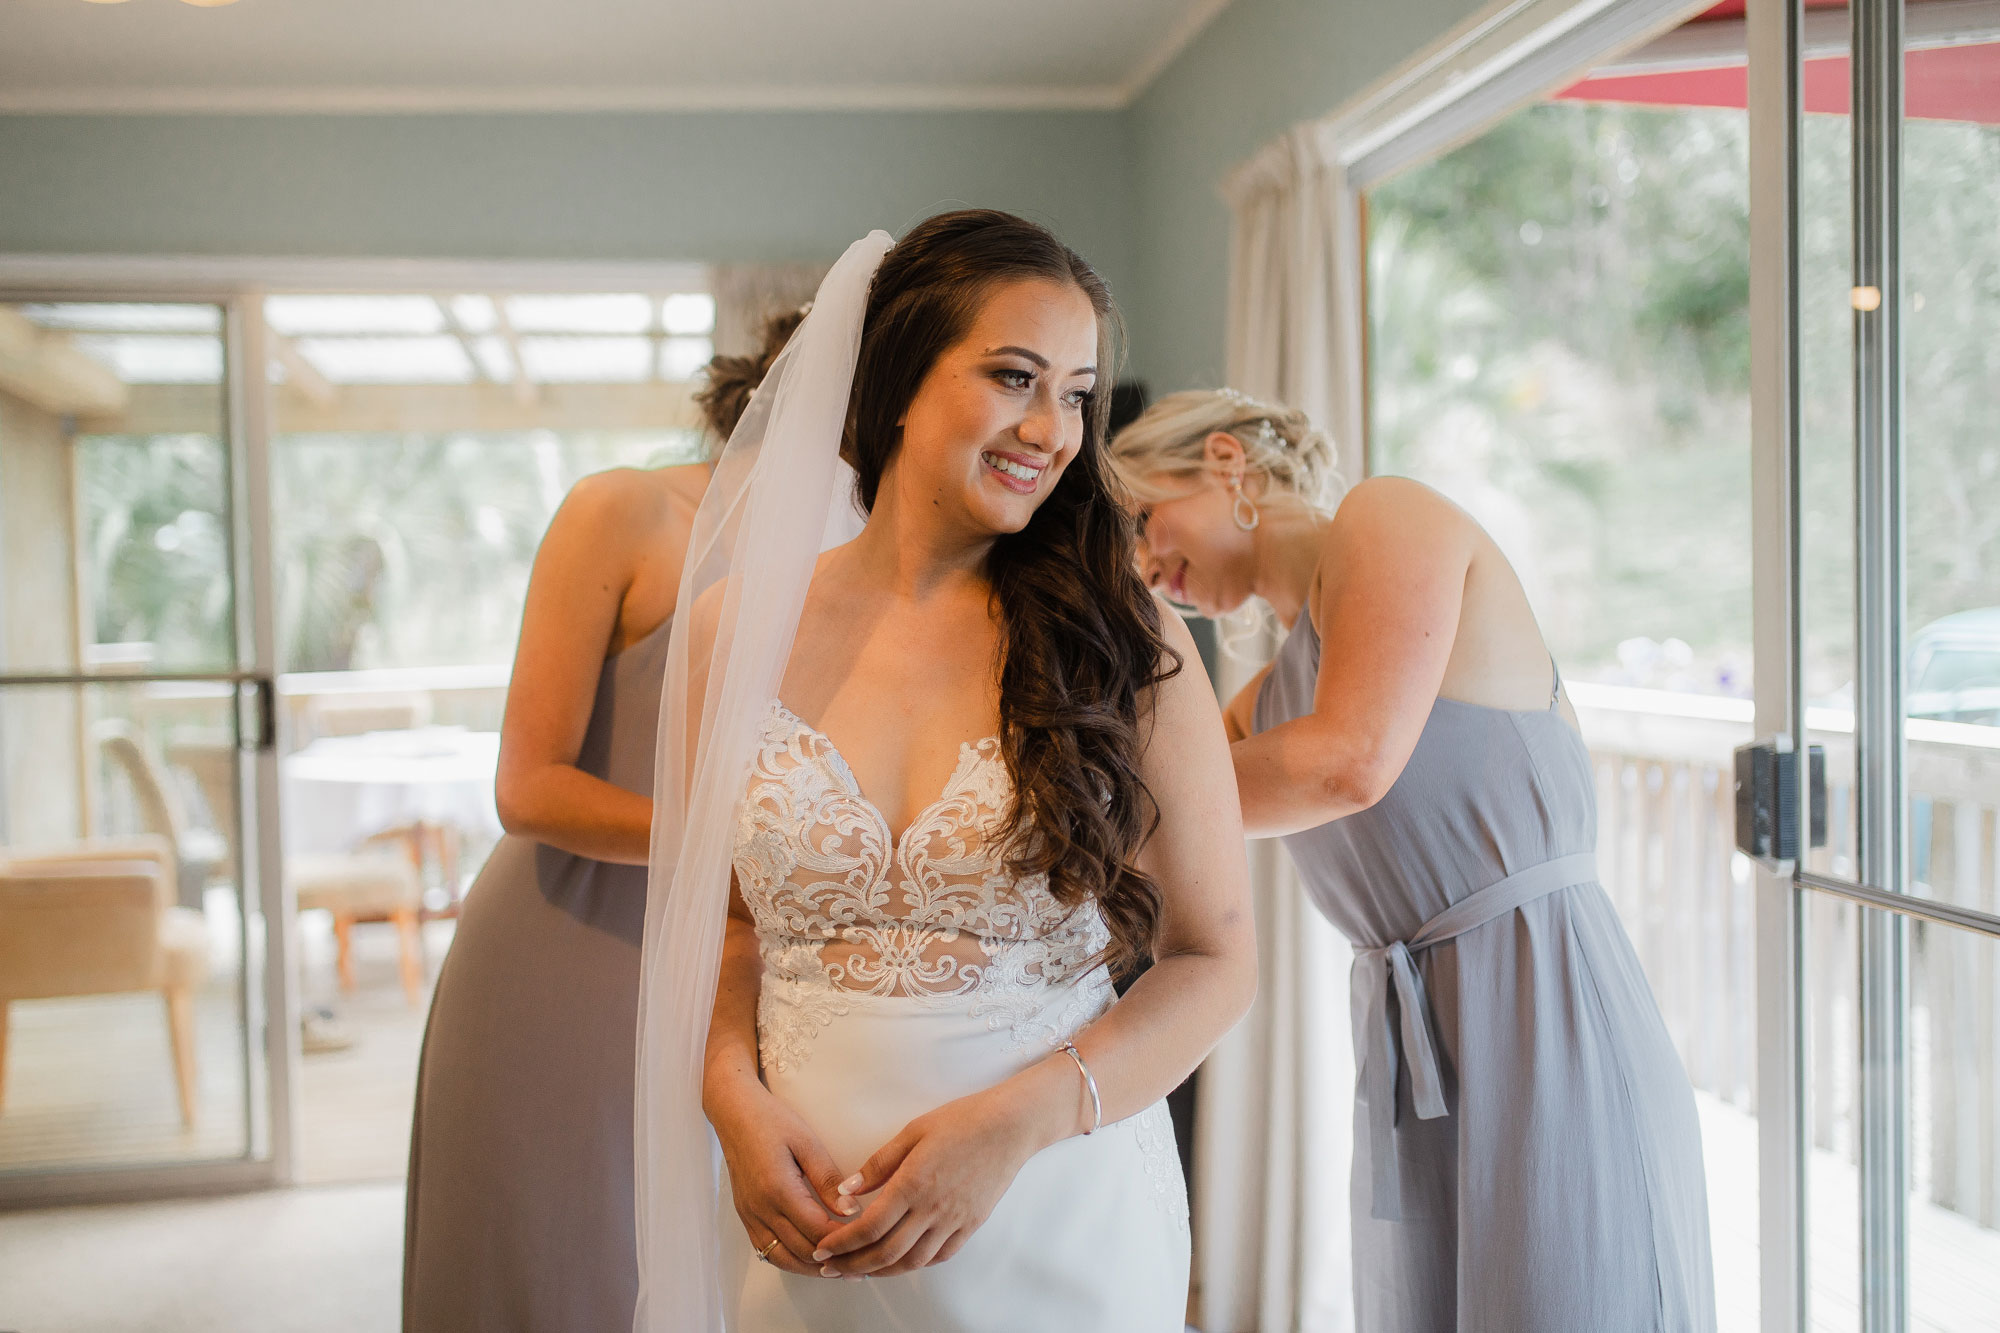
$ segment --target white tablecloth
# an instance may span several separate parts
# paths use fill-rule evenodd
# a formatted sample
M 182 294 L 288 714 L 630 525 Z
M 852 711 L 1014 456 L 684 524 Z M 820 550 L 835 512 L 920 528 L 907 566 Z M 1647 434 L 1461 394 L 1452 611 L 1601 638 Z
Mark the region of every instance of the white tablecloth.
M 456 827 L 469 839 L 488 843 L 502 834 L 493 796 L 499 733 L 440 726 L 319 739 L 282 760 L 283 791 L 282 824 L 288 853 L 321 854 L 348 851 L 372 834 L 417 821 Z

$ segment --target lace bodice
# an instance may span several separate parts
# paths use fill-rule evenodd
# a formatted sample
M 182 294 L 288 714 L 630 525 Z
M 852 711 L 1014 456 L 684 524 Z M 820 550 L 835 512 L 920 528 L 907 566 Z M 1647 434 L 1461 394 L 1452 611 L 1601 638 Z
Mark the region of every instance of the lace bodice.
M 1094 902 L 1068 909 L 1054 899 L 1044 875 L 1017 879 L 1007 871 L 993 833 L 1007 813 L 1013 793 L 996 737 L 964 744 L 944 790 L 897 839 L 830 739 L 773 700 L 763 726 L 738 824 L 733 859 L 738 885 L 755 922 L 765 974 L 760 1041 L 767 1066 L 803 1059 L 812 1032 L 845 1011 L 849 997 L 858 994 L 964 1005 L 1027 1042 L 1039 1037 L 1055 1042 L 1096 1015 L 1110 999 L 1110 983 L 1096 962 L 1109 938 Z M 1058 1015 L 1048 1009 L 1072 991 Z

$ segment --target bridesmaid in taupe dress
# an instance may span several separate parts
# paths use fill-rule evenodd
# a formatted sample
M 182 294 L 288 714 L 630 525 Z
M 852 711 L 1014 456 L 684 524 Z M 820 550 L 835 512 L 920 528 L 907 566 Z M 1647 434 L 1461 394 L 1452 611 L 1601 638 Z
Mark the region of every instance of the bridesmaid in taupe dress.
M 637 1292 L 632 1135 L 636 1021 L 657 720 L 667 647 L 690 526 L 709 474 L 700 464 L 648 471 L 621 469 L 585 477 L 564 501 L 536 555 L 503 725 L 496 795 L 506 833 L 473 884 L 434 995 L 419 1072 L 408 1175 L 403 1322 L 406 1333 L 553 1333 L 630 1328 Z M 701 400 L 715 435 L 725 438 L 799 316 L 774 318 L 759 356 L 715 358 Z
M 1164 398 L 1114 441 L 1114 458 L 1139 501 L 1148 581 L 1174 601 L 1219 616 L 1258 597 L 1290 631 L 1273 662 L 1226 710 L 1247 834 L 1282 837 L 1316 908 L 1353 943 L 1352 1008 L 1358 1080 L 1351 1198 L 1356 1326 L 1363 1333 L 1552 1333 L 1556 1330 L 1695 1333 L 1715 1328 L 1702 1149 L 1693 1094 L 1630 942 L 1596 875 L 1596 800 L 1589 758 L 1525 593 L 1500 549 L 1469 517 L 1431 489 L 1398 477 L 1366 480 L 1331 509 L 1328 448 L 1300 414 L 1238 394 L 1194 392 Z

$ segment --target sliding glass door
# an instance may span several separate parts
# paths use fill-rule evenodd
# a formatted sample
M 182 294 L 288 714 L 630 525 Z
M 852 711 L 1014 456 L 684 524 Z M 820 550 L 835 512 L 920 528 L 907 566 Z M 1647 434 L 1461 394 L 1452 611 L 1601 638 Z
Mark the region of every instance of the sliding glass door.
M 1707 1160 L 1720 1326 L 1730 1332 L 2000 1328 L 2000 225 L 2000 2 L 1989 0 L 1741 0 L 1682 9 L 1621 0 L 1544 37 L 1465 38 L 1374 103 L 1328 122 L 1329 152 L 1366 196 L 1369 470 L 1410 474 L 1447 492 L 1494 532 L 1530 589 L 1583 721 L 1598 776 L 1600 865 L 1697 1091 Z M 1757 865 L 1734 850 L 1733 748 L 1760 736 L 1804 755 L 1795 809 L 1804 849 Z
M 241 301 L 31 298 L 0 301 L 0 1204 L 175 1192 L 257 1184 L 280 1176 L 286 1159 L 287 1023 L 271 1018 L 285 1007 L 283 915 L 270 910 L 274 840 L 264 834 L 275 788 L 267 600 L 252 587 L 268 546 L 261 479 L 247 442 L 245 368 L 260 372 Z
M 1764 1327 L 1875 1330 L 1987 1328 L 2000 1318 L 1985 1285 L 2000 1268 L 2000 876 L 1996 874 L 1996 809 L 2000 809 L 2000 372 L 2000 127 L 2000 6 L 1870 0 L 1831 6 L 1751 5 L 1752 132 L 1776 173 L 1753 179 L 1753 207 L 1767 210 L 1756 253 L 1773 316 L 1758 362 L 1765 428 L 1759 433 L 1760 625 L 1759 680 L 1759 720 L 1824 752 L 1825 796 L 1801 780 L 1795 813 L 1813 846 L 1768 877 L 1760 1006 L 1768 1089 L 1764 1135 Z

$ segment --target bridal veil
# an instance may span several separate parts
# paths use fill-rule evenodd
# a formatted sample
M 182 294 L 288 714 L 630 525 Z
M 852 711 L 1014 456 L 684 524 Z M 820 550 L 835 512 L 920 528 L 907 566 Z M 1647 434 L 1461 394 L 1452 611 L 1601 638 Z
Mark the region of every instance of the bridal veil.
M 722 452 L 695 520 L 676 606 L 661 702 L 638 1029 L 635 1122 L 636 1217 L 640 1286 L 634 1333 L 721 1333 L 723 1324 L 717 1208 L 719 1152 L 701 1106 L 702 1066 L 724 932 L 737 807 L 748 775 L 759 720 L 777 695 L 818 554 L 859 532 L 852 471 L 838 458 L 871 279 L 893 242 L 878 230 L 853 243 L 824 279 L 807 317 L 773 366 Z M 691 640 L 706 641 L 696 661 Z

